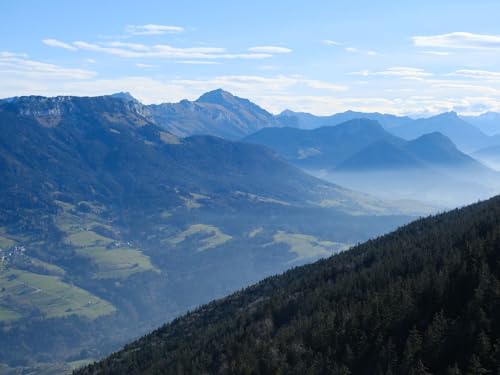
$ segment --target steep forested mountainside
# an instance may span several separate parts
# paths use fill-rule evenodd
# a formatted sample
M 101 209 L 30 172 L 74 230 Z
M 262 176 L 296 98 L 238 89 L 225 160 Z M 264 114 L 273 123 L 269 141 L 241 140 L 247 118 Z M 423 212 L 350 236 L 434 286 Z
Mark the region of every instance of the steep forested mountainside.
M 168 324 L 124 348 L 107 359 L 75 373 L 81 375 L 100 374 L 326 374 L 494 374 L 500 370 L 500 251 L 500 196 L 487 201 L 414 222 L 392 233 L 367 242 L 339 255 L 275 276 L 221 300 L 210 303 Z

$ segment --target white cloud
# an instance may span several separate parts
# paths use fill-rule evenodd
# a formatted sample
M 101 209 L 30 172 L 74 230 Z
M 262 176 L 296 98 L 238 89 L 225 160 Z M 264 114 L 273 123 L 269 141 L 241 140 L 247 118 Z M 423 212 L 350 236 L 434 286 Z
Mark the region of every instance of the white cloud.
M 61 48 L 68 50 L 75 51 L 77 50 L 77 48 L 67 43 L 60 41 L 56 39 L 43 39 L 42 42 L 47 45 L 52 47 L 56 47 Z
M 500 46 L 500 35 L 496 35 L 476 34 L 468 32 L 453 32 L 444 34 L 428 36 L 416 36 L 412 37 L 415 46 L 420 47 L 444 48 L 459 49 L 498 49 Z
M 450 52 L 442 51 L 421 51 L 421 53 L 429 55 L 440 56 L 446 56 L 450 55 Z
M 96 60 L 91 58 L 89 58 L 85 59 L 86 62 L 91 64 L 95 64 L 96 62 Z
M 471 78 L 489 80 L 500 80 L 500 72 L 497 72 L 481 70 L 460 69 L 455 71 L 448 74 L 448 76 L 458 76 L 460 77 Z
M 180 64 L 195 65 L 217 65 L 221 63 L 216 61 L 197 60 L 181 60 L 176 62 Z
M 292 49 L 283 47 L 275 46 L 255 46 L 247 49 L 251 52 L 264 53 L 275 54 L 284 54 L 292 52 Z
M 35 78 L 42 76 L 51 79 L 75 79 L 80 80 L 89 79 L 94 77 L 98 74 L 93 71 L 71 68 L 67 68 L 57 65 L 33 60 L 29 59 L 23 55 L 8 53 L 0 53 L 0 73 L 7 74 L 20 75 L 24 77 L 30 77 Z
M 342 46 L 343 44 L 343 43 L 333 40 L 326 39 L 321 41 L 323 42 L 322 43 L 326 45 L 333 46 Z
M 184 31 L 184 28 L 179 26 L 165 25 L 149 24 L 144 25 L 128 25 L 125 30 L 128 34 L 135 35 L 162 35 L 168 33 L 179 33 Z
M 0 58 L 16 58 L 14 57 L 23 58 L 27 58 L 28 56 L 27 54 L 23 53 L 14 53 L 5 51 L 1 51 L 3 52 L 0 52 Z
M 136 43 L 128 43 L 117 41 L 101 43 L 91 43 L 83 41 L 76 41 L 69 45 L 76 49 L 103 53 L 125 58 L 132 58 L 179 59 L 191 60 L 200 59 L 265 59 L 274 56 L 269 53 L 259 53 L 255 52 L 245 53 L 228 53 L 225 48 L 217 47 L 187 47 L 181 48 L 163 44 L 147 45 Z M 52 45 L 55 47 L 65 48 L 60 43 Z
M 141 68 L 147 69 L 154 68 L 158 67 L 158 65 L 148 64 L 140 63 L 136 63 L 135 66 Z
M 417 80 L 432 76 L 433 74 L 424 70 L 425 69 L 410 67 L 391 67 L 381 71 L 374 71 L 364 70 L 350 73 L 347 75 L 353 75 L 366 77 L 370 76 L 374 76 L 397 77 L 403 79 L 410 79 Z
M 377 55 L 377 52 L 372 50 L 361 50 L 355 47 L 347 47 L 343 49 L 347 52 L 351 53 L 355 53 L 364 54 L 371 56 L 373 56 Z
M 207 91 L 217 87 L 223 87 L 229 90 L 238 92 L 248 96 L 260 96 L 264 92 L 278 93 L 284 95 L 292 90 L 311 89 L 338 92 L 348 91 L 349 87 L 324 81 L 309 79 L 299 76 L 287 76 L 281 75 L 270 77 L 247 75 L 228 75 L 226 76 L 218 76 L 211 79 L 203 80 L 174 80 L 173 82 L 180 85 L 184 85 L 188 87 L 194 87 L 201 91 Z

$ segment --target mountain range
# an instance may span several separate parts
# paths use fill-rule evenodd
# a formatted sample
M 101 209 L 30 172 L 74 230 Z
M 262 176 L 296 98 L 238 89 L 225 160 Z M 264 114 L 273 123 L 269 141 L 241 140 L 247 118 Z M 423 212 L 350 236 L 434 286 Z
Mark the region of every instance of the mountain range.
M 184 100 L 177 103 L 168 103 L 149 105 L 144 105 L 128 93 L 117 93 L 112 96 L 125 102 L 143 117 L 177 136 L 183 137 L 193 135 L 212 135 L 232 140 L 238 140 L 263 128 L 276 127 L 290 127 L 309 130 L 327 126 L 335 126 L 350 120 L 367 119 L 376 121 L 392 134 L 410 140 L 431 132 L 439 132 L 451 139 L 462 151 L 470 152 L 500 144 L 500 114 L 491 112 L 477 116 L 459 116 L 454 111 L 426 118 L 414 119 L 406 116 L 348 111 L 328 116 L 317 116 L 312 114 L 287 110 L 277 115 L 272 114 L 247 99 L 241 98 L 221 89 L 217 89 L 204 94 L 194 101 Z M 16 102 L 19 98 L 9 98 L 2 101 Z
M 409 117 L 386 114 L 348 111 L 330 116 L 315 116 L 310 114 L 285 111 L 276 116 L 282 126 L 294 127 L 308 130 L 326 126 L 335 126 L 347 121 L 357 119 L 367 119 L 376 121 L 394 135 L 410 140 L 429 133 L 439 132 L 451 139 L 462 151 L 471 152 L 490 146 L 500 144 L 500 120 L 500 114 L 493 113 L 477 116 L 460 116 L 454 112 L 449 112 L 426 118 L 413 119 Z M 486 126 L 487 131 L 483 132 Z
M 273 115 L 250 101 L 233 95 L 223 90 L 219 89 L 204 94 L 194 101 L 183 100 L 178 103 L 167 103 L 155 105 L 142 106 L 141 111 L 149 120 L 158 124 L 168 131 L 178 136 L 184 137 L 191 135 L 212 135 L 228 139 L 235 140 L 265 127 L 278 125 Z M 141 104 L 129 95 L 119 95 L 123 100 L 133 102 L 137 105 Z
M 337 182 L 344 186 L 382 196 L 386 198 L 413 199 L 451 207 L 494 195 L 500 185 L 500 174 L 459 150 L 450 139 L 438 132 L 425 134 L 413 140 L 407 140 L 397 137 L 386 130 L 375 120 L 357 119 L 334 126 L 323 127 L 310 130 L 284 127 L 278 128 L 265 128 L 245 138 L 246 142 L 264 145 L 274 150 L 285 159 L 303 169 L 321 178 Z
M 426 162 L 429 166 L 439 166 L 460 167 L 467 166 L 481 168 L 480 164 L 471 157 L 460 151 L 449 138 L 438 132 L 427 133 L 411 141 L 407 141 L 392 134 L 385 130 L 377 121 L 364 119 L 358 119 L 345 122 L 336 126 L 323 127 L 310 130 L 284 127 L 278 128 L 265 128 L 245 138 L 245 142 L 261 144 L 275 150 L 288 161 L 296 164 L 315 169 L 324 168 L 329 169 L 346 168 L 345 163 L 352 164 L 349 159 L 362 159 L 365 153 L 369 159 L 359 160 L 359 166 L 352 165 L 352 168 L 371 169 L 388 169 L 396 167 L 417 168 L 422 168 Z M 406 160 L 403 164 L 399 162 Z
M 40 366 L 64 363 L 61 373 L 73 366 L 102 357 L 125 343 L 186 311 L 289 268 L 345 250 L 354 244 L 385 232 L 411 220 L 412 215 L 428 212 L 420 206 L 402 208 L 398 202 L 388 202 L 317 179 L 289 164 L 268 148 L 207 135 L 180 138 L 154 122 L 143 105 L 125 95 L 94 97 L 22 97 L 0 102 L 0 212 L 0 363 L 5 363 L 15 371 L 40 372 Z

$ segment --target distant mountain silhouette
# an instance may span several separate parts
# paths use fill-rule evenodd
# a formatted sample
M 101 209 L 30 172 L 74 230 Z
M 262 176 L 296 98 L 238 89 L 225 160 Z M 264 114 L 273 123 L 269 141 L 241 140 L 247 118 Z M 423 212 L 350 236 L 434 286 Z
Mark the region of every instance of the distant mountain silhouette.
M 483 133 L 479 129 L 460 118 L 456 112 L 449 112 L 428 118 L 416 120 L 410 124 L 404 125 L 391 129 L 391 132 L 400 137 L 410 140 L 425 134 L 435 132 L 439 132 L 451 139 L 460 149 L 469 152 L 491 145 L 497 141 Z
M 500 134 L 500 113 L 494 112 L 487 112 L 477 116 L 460 116 L 462 119 L 478 128 L 484 133 L 491 136 Z
M 404 116 L 397 116 L 388 114 L 374 113 L 368 113 L 352 111 L 348 111 L 328 116 L 316 116 L 308 113 L 298 112 L 294 112 L 289 110 L 285 110 L 276 117 L 283 126 L 289 126 L 304 129 L 312 129 L 327 126 L 334 126 L 350 120 L 359 119 L 367 119 L 379 122 L 384 128 L 389 129 L 399 126 L 411 123 L 413 121 L 411 118 Z
M 200 135 L 204 134 L 213 135 L 229 139 L 239 139 L 264 127 L 273 126 L 277 124 L 272 114 L 259 107 L 247 99 L 239 98 L 224 90 L 220 89 L 203 94 L 195 101 L 182 100 L 178 103 L 168 103 L 145 106 L 149 118 L 160 126 L 178 136 Z
M 364 119 L 355 119 L 336 126 L 323 127 L 311 130 L 306 130 L 294 128 L 265 128 L 245 138 L 245 142 L 261 144 L 273 149 L 286 159 L 297 164 L 317 168 L 331 168 L 376 141 L 385 140 L 396 143 L 403 142 L 384 130 L 378 122 Z

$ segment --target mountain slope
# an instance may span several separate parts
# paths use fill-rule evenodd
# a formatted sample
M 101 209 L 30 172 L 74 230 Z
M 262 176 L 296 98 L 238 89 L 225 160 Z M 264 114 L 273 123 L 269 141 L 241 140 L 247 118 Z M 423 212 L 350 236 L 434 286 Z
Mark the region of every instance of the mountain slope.
M 412 374 L 474 374 L 495 373 L 500 367 L 497 344 L 500 339 L 500 321 L 497 313 L 500 306 L 500 252 L 500 197 L 437 216 L 417 221 L 390 234 L 358 246 L 350 251 L 269 279 L 227 298 L 209 304 L 159 329 L 126 347 L 108 359 L 80 371 L 75 374 L 172 374 L 177 373 L 308 374 L 385 374 L 389 373 Z
M 379 141 L 369 145 L 337 165 L 335 169 L 339 171 L 357 171 L 357 172 L 373 170 L 412 169 L 424 169 L 427 167 L 416 157 L 402 148 L 386 141 Z
M 331 168 L 372 143 L 383 140 L 396 143 L 401 141 L 383 129 L 377 122 L 363 119 L 356 119 L 335 126 L 325 127 L 309 130 L 305 130 L 290 128 L 269 128 L 263 129 L 243 139 L 243 141 L 256 144 L 262 144 L 275 150 L 285 159 L 298 165 L 316 168 Z

